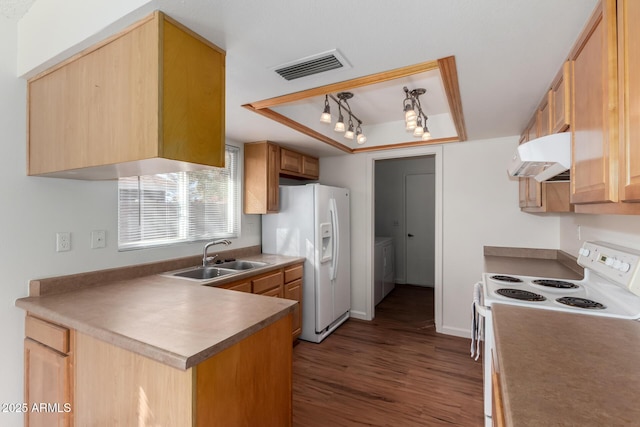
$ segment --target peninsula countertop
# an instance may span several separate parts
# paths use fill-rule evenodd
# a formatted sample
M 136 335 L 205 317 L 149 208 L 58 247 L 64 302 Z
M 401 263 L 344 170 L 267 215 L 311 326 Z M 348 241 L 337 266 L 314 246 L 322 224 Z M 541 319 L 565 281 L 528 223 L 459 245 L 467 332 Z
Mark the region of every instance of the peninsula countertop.
M 18 299 L 15 304 L 31 314 L 65 326 L 128 350 L 180 369 L 187 369 L 242 340 L 255 332 L 287 315 L 295 309 L 296 301 L 227 290 L 183 279 L 152 274 L 146 276 L 114 281 L 104 284 L 83 287 L 75 284 L 74 290 Z M 251 258 L 258 260 L 269 260 L 272 264 L 267 268 L 261 268 L 227 277 L 223 282 L 242 279 L 251 274 L 260 274 L 304 260 L 300 258 L 265 255 Z
M 493 304 L 492 309 L 500 382 L 503 395 L 506 425 L 516 427 L 554 425 L 596 426 L 613 425 L 636 425 L 640 419 L 640 408 L 635 400 L 636 393 L 640 388 L 640 371 L 636 359 L 640 351 L 640 322 L 603 317 L 528 308 L 499 304 Z

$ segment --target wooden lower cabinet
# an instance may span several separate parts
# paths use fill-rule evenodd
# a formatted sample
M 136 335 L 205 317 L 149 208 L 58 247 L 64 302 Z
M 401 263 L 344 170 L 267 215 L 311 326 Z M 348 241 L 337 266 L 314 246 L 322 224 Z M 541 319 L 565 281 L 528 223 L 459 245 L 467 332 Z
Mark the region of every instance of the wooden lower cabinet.
M 505 419 L 502 392 L 500 382 L 500 376 L 499 372 L 495 368 L 495 366 L 492 362 L 492 379 L 491 377 L 492 385 L 492 423 L 494 427 L 505 427 Z
M 24 359 L 25 404 L 24 408 L 25 420 L 25 426 L 32 427 L 41 426 L 45 427 L 52 426 L 66 427 L 72 425 L 73 391 L 73 356 L 71 343 L 72 331 L 67 328 L 27 315 L 25 322 Z
M 81 333 L 65 328 L 73 338 L 70 343 L 69 354 L 64 354 L 30 338 L 25 338 L 25 386 L 27 402 L 67 404 L 70 412 L 26 413 L 25 426 L 94 426 L 99 427 L 144 425 L 149 426 L 222 426 L 259 425 L 292 426 L 291 384 L 292 380 L 292 350 L 291 341 L 292 316 L 288 315 L 188 370 L 180 370 Z
M 295 341 L 301 333 L 302 313 L 303 262 L 276 271 L 267 273 L 252 278 L 217 286 L 225 289 L 248 292 L 265 296 L 284 298 L 297 301 L 298 303 L 293 313 L 292 326 L 292 339 Z

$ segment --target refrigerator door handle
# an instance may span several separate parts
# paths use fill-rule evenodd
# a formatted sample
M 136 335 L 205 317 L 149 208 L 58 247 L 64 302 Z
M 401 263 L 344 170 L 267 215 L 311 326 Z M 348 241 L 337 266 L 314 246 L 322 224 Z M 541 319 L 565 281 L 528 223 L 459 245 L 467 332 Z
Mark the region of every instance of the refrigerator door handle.
M 332 242 L 332 262 L 330 274 L 330 280 L 336 280 L 337 276 L 338 265 L 339 255 L 339 247 L 340 243 L 339 238 L 339 223 L 338 219 L 337 210 L 336 200 L 333 198 L 331 198 L 329 208 L 331 220 L 333 237 Z

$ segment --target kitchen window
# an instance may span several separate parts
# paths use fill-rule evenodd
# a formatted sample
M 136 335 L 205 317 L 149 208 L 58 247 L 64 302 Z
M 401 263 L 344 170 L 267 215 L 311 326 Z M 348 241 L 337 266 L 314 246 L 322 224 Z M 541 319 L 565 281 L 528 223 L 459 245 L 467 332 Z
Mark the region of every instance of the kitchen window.
M 239 148 L 226 145 L 225 168 L 215 168 L 210 170 L 168 173 L 153 175 L 120 178 L 118 185 L 118 244 L 119 250 L 135 249 L 218 238 L 231 238 L 238 237 L 240 230 L 240 209 L 239 188 L 240 184 L 238 167 L 239 155 Z

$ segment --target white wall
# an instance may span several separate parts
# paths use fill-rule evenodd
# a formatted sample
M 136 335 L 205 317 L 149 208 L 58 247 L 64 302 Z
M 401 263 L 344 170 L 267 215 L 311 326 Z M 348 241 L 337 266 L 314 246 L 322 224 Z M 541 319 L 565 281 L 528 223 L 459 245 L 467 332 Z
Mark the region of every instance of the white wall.
M 578 255 L 578 250 L 585 241 L 603 241 L 640 250 L 640 216 L 636 215 L 601 215 L 579 214 L 571 214 L 562 218 L 560 224 L 560 248 L 564 251 L 577 257 Z M 580 229 L 580 238 L 578 238 L 578 226 Z
M 560 217 L 555 215 L 533 215 L 520 212 L 518 205 L 518 182 L 507 178 L 506 165 L 517 145 L 519 138 L 513 137 L 442 145 L 443 170 L 442 177 L 442 222 L 443 242 L 442 263 L 442 324 L 437 326 L 442 332 L 469 337 L 470 321 L 469 309 L 472 298 L 472 285 L 479 280 L 483 269 L 483 245 L 550 248 L 558 248 Z M 321 159 L 321 182 L 330 185 L 341 185 L 351 189 L 352 271 L 352 312 L 357 316 L 370 316 L 369 303 L 371 284 L 370 235 L 374 227 L 366 219 L 372 208 L 372 197 L 367 192 L 371 177 L 367 177 L 369 162 L 373 162 L 371 154 L 362 153 Z M 410 149 L 414 155 L 428 154 L 430 149 L 426 147 L 422 149 Z
M 376 161 L 375 166 L 375 232 L 376 236 L 393 238 L 395 245 L 395 279 L 397 283 L 405 283 L 406 279 L 406 253 L 405 238 L 406 224 L 404 187 L 405 189 L 405 176 L 409 174 L 435 173 L 434 157 L 419 157 Z
M 0 118 L 0 142 L 2 149 L 0 160 L 0 199 L 2 203 L 0 222 L 3 226 L 0 247 L 0 269 L 2 276 L 0 287 L 0 331 L 3 341 L 3 350 L 0 354 L 0 403 L 23 402 L 23 357 L 22 342 L 24 330 L 24 312 L 14 306 L 15 299 L 27 296 L 29 279 L 75 273 L 199 254 L 203 244 L 187 244 L 169 248 L 117 252 L 117 182 L 90 182 L 26 176 L 26 82 L 16 77 L 17 47 L 17 23 L 0 15 Z M 260 216 L 242 216 L 242 237 L 234 240 L 232 248 L 260 245 Z M 72 235 L 72 251 L 55 253 L 55 235 L 56 231 L 70 231 Z M 107 230 L 107 248 L 90 250 L 90 232 L 97 229 Z M 0 426 L 20 426 L 24 423 L 21 414 L 0 413 Z

